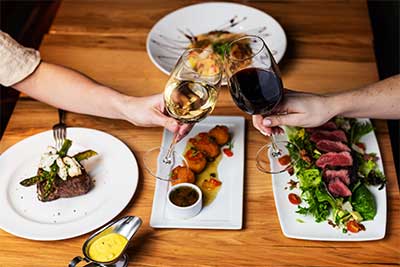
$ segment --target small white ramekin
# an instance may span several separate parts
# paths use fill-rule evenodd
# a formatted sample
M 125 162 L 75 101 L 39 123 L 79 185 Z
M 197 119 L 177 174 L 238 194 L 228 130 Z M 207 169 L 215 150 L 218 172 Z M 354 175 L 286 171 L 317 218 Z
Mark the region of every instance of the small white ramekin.
M 202 193 L 201 189 L 197 186 L 193 184 L 189 183 L 181 183 L 170 187 L 170 188 L 167 195 L 167 207 L 170 214 L 175 218 L 183 219 L 187 219 L 195 216 L 201 211 L 202 207 Z M 198 193 L 199 197 L 198 199 L 193 205 L 185 207 L 181 207 L 174 204 L 170 199 L 170 194 L 176 189 L 180 187 L 186 187 L 184 186 L 193 188 Z

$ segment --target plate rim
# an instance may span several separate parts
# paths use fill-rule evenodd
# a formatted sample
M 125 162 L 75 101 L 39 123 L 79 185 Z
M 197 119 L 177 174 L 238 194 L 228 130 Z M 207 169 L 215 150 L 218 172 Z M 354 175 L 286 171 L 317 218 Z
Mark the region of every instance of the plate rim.
M 140 176 L 138 163 L 135 155 L 128 145 L 118 138 L 111 134 L 97 129 L 82 127 L 67 127 L 67 131 L 70 130 L 75 131 L 79 134 L 85 133 L 86 131 L 97 133 L 112 139 L 118 143 L 132 155 L 132 167 L 136 172 L 136 179 L 132 182 L 134 186 L 130 187 L 130 193 L 129 197 L 127 196 L 128 201 L 110 215 L 103 217 L 107 217 L 103 222 L 95 223 L 89 228 L 82 228 L 82 230 L 76 230 L 72 232 L 67 232 L 67 235 L 63 232 L 55 237 L 46 236 L 44 237 L 36 235 L 34 231 L 30 231 L 28 235 L 22 234 L 14 228 L 5 228 L 0 218 L 0 229 L 10 234 L 21 238 L 38 241 L 50 241 L 63 240 L 81 236 L 99 228 L 111 221 L 121 213 L 128 205 L 133 198 L 137 190 Z M 34 134 L 23 139 L 12 145 L 0 154 L 0 162 L 11 153 L 14 148 L 22 142 L 29 142 L 29 139 L 37 138 L 41 138 L 40 135 L 51 134 L 52 130 L 46 130 Z M 61 228 L 72 226 L 68 224 L 76 224 L 76 220 L 71 222 L 62 224 L 63 225 L 56 225 Z M 51 227 L 53 224 L 40 223 L 36 222 L 34 224 L 45 225 Z M 9 192 L 6 188 L 4 192 Z M 9 204 L 0 204 L 4 206 Z M 9 206 L 12 210 L 13 207 Z
M 259 12 L 273 20 L 276 24 L 283 32 L 283 36 L 284 44 L 282 56 L 280 59 L 275 59 L 278 65 L 280 61 L 284 58 L 287 48 L 288 43 L 287 38 L 286 32 L 282 26 L 275 18 L 264 11 L 257 8 L 239 3 L 233 2 L 229 2 L 214 1 L 210 2 L 206 2 L 193 4 L 178 8 L 168 13 L 158 20 L 152 27 L 147 35 L 146 40 L 146 50 L 147 54 L 151 61 L 156 67 L 158 69 L 166 75 L 170 75 L 171 74 L 158 63 L 153 56 L 150 50 L 150 40 L 151 36 L 155 33 L 155 29 L 163 20 L 177 12 L 181 11 L 188 8 L 205 5 L 212 5 L 217 4 L 222 5 L 239 6 L 243 8 L 247 8 Z

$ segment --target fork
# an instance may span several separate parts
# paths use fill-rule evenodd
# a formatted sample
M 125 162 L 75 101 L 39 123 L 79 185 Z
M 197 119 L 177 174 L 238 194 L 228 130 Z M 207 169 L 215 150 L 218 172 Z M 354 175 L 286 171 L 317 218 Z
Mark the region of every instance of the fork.
M 61 109 L 58 110 L 59 118 L 59 123 L 55 124 L 53 127 L 53 136 L 56 144 L 56 148 L 57 150 L 61 149 L 63 143 L 66 138 L 66 129 L 67 127 L 65 123 L 64 124 L 65 116 L 65 111 Z

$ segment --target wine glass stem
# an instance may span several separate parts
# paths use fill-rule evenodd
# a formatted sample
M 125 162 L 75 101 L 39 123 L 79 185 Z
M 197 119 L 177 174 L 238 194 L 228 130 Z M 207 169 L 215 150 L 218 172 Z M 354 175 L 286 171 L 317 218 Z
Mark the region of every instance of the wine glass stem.
M 172 162 L 172 154 L 174 151 L 178 134 L 178 132 L 177 130 L 174 134 L 173 138 L 171 142 L 167 152 L 163 160 L 163 163 L 167 164 L 171 164 Z
M 278 146 L 276 142 L 275 136 L 273 133 L 271 136 L 271 141 L 272 153 L 271 153 L 274 158 L 277 158 L 281 156 L 281 151 Z

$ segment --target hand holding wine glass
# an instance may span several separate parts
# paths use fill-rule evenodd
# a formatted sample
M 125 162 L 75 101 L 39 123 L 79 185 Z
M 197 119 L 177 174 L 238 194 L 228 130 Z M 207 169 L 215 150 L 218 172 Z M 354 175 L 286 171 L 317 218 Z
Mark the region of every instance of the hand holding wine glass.
M 263 40 L 256 36 L 244 36 L 231 42 L 228 47 L 225 54 L 227 79 L 231 95 L 234 101 L 238 107 L 247 113 L 253 115 L 260 115 L 264 116 L 273 114 L 283 98 L 284 92 L 279 69 L 271 53 Z M 257 154 L 257 167 L 262 171 L 268 173 L 279 173 L 284 171 L 292 164 L 281 165 L 278 160 L 287 154 L 286 146 L 289 142 L 276 141 L 273 133 L 270 138 L 270 142 L 259 150 Z M 240 47 L 243 49 L 234 49 Z
M 192 124 L 200 121 L 209 115 L 215 107 L 222 78 L 223 71 L 223 67 L 219 57 L 210 50 L 206 49 L 195 49 L 186 50 L 179 59 L 174 68 L 168 80 L 163 93 L 165 109 L 170 116 L 178 121 L 180 125 L 187 124 Z M 169 174 L 172 168 L 181 162 L 183 166 L 187 166 L 184 158 L 174 152 L 175 145 L 179 139 L 179 132 L 176 131 L 169 148 L 155 148 L 147 152 L 144 159 L 146 169 L 155 177 L 162 180 L 170 180 Z M 157 175 L 157 168 L 159 171 Z

